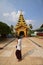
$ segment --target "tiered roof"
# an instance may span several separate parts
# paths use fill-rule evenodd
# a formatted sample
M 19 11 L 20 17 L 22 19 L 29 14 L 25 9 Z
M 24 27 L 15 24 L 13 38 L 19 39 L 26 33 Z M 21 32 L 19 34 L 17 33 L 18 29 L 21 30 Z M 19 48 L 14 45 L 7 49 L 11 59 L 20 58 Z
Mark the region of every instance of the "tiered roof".
M 24 19 L 22 12 L 21 11 L 18 22 L 16 25 L 15 29 L 16 29 L 22 26 L 28 28 L 28 27 Z

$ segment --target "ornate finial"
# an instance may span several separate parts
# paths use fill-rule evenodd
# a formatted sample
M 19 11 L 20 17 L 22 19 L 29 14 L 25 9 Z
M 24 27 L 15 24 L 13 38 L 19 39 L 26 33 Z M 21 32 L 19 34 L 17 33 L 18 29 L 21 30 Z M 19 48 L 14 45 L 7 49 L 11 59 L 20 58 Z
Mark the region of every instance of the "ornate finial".
M 22 10 L 20 10 L 20 14 L 22 15 Z

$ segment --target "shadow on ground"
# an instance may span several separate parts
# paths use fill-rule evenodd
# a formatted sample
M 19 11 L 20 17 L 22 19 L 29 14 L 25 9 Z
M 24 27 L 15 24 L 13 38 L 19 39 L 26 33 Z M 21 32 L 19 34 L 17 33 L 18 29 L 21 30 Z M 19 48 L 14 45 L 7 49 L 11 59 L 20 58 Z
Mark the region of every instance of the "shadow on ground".
M 22 57 L 24 59 L 26 57 L 28 56 L 26 55 L 31 55 L 34 51 L 34 49 L 31 50 L 25 53 Z

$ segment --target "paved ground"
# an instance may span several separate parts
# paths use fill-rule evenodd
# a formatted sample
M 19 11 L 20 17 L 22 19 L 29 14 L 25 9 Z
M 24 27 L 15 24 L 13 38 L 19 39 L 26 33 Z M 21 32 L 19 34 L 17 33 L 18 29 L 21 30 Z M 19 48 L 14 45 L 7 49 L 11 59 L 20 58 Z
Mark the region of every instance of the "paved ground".
M 4 48 L 4 47 L 14 40 L 16 38 L 7 38 L 2 41 L 0 41 L 0 49 Z
M 30 39 L 34 39 L 35 42 L 37 41 L 37 44 L 40 44 L 40 42 L 39 41 L 42 41 L 41 44 L 42 44 L 43 41 L 42 39 L 41 40 L 37 38 L 37 40 L 36 39 L 34 39 L 34 37 L 33 38 L 24 38 L 22 39 L 22 57 L 23 57 L 23 60 L 19 62 L 18 61 L 15 55 L 15 50 L 17 49 L 15 47 L 17 43 L 17 40 L 15 40 L 8 45 L 4 49 L 0 50 L 0 65 L 43 65 L 43 47 L 40 47 L 33 42 Z M 39 40 L 38 42 L 37 40 Z
M 43 47 L 43 38 L 33 37 L 35 38 L 30 37 L 31 40 L 36 42 L 38 44 Z

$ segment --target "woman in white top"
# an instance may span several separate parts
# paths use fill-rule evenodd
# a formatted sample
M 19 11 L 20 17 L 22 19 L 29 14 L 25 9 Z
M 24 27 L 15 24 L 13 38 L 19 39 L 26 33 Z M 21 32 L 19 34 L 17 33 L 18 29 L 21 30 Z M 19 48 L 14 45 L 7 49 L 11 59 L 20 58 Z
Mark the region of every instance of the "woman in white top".
M 18 37 L 18 42 L 16 48 L 16 56 L 19 61 L 22 60 L 21 48 L 21 39 L 22 38 Z

